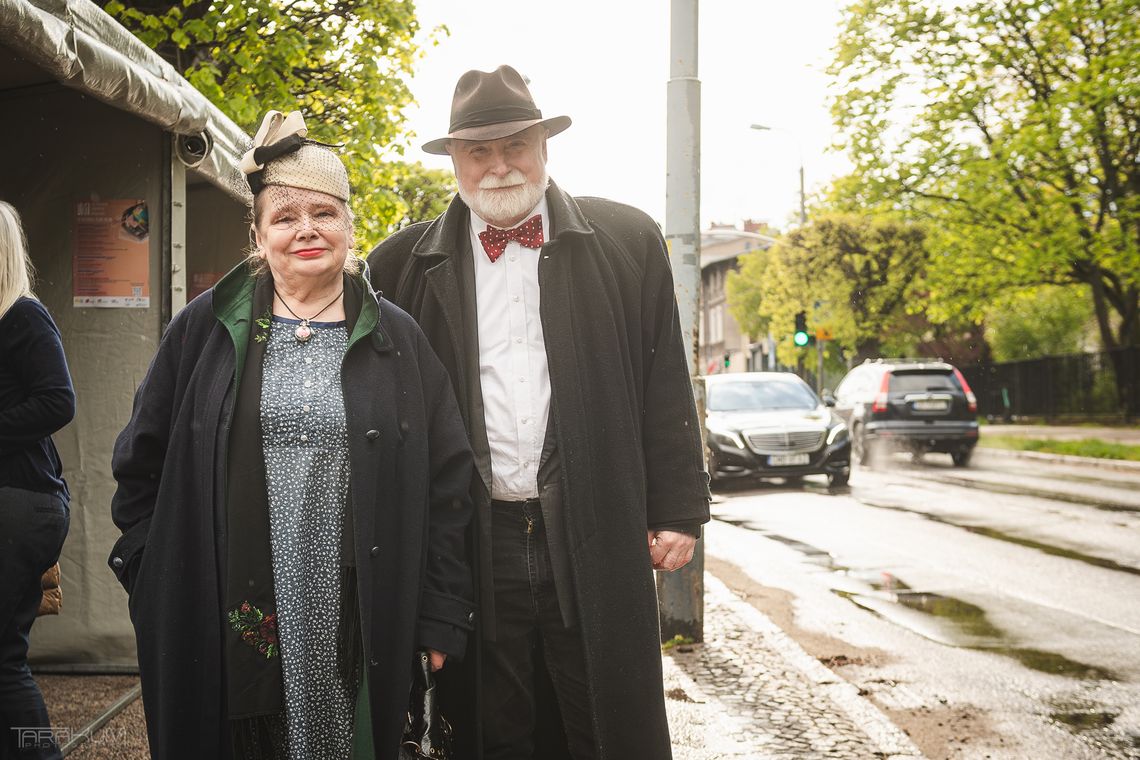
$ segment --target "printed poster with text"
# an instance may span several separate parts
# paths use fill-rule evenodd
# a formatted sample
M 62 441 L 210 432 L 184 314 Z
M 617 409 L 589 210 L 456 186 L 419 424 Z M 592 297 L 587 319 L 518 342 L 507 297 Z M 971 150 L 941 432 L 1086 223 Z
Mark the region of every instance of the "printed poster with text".
M 132 200 L 81 201 L 77 203 L 74 218 L 73 307 L 132 308 L 150 308 L 149 279 L 149 215 L 146 201 Z

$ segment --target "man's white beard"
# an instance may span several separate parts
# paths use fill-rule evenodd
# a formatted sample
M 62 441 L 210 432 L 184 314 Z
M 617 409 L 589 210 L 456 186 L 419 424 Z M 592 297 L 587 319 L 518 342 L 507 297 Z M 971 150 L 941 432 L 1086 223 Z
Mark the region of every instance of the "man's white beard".
M 460 183 L 459 194 L 464 203 L 482 219 L 498 226 L 504 226 L 518 220 L 537 205 L 545 191 L 548 183 L 548 177 L 545 171 L 538 182 L 527 182 L 525 176 L 519 170 L 513 170 L 503 178 L 487 176 L 482 179 L 479 187 L 473 193 L 466 191 Z M 493 190 L 506 187 L 511 189 L 503 190 Z

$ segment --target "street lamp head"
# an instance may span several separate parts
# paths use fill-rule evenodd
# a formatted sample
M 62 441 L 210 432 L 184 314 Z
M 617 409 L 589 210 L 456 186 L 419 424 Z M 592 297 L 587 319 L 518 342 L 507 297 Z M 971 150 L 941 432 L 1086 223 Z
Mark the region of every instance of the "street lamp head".
M 772 127 L 766 125 L 760 124 L 751 124 L 751 128 L 755 130 L 766 131 L 771 131 Z

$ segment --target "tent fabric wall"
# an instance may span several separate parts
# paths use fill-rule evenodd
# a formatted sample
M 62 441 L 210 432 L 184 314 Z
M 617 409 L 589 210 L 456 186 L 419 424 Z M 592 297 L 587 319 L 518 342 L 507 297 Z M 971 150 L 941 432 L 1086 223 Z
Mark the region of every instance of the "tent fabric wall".
M 114 488 L 110 460 L 114 439 L 129 417 L 133 394 L 155 352 L 162 327 L 162 204 L 169 163 L 163 160 L 169 138 L 161 129 L 69 89 L 44 87 L 25 95 L 5 93 L 4 105 L 22 118 L 0 121 L 0 145 L 8 146 L 0 179 L 0 199 L 10 201 L 22 215 L 37 276 L 37 294 L 59 324 L 77 395 L 77 413 L 73 422 L 54 436 L 72 494 L 70 531 L 61 560 L 65 601 L 62 615 L 40 620 L 33 629 L 32 656 L 38 662 L 130 664 L 135 661 L 134 640 L 124 593 L 105 562 L 118 533 L 110 518 L 109 507 Z M 151 307 L 145 309 L 72 307 L 73 222 L 76 202 L 97 197 L 105 199 L 143 198 L 152 210 L 149 242 Z

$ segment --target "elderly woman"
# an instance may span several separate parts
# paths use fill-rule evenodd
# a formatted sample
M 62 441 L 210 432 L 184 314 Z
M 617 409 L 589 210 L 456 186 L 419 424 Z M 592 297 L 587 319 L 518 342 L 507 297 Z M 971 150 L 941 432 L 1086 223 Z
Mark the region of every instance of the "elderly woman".
M 471 456 L 448 377 L 411 317 L 372 292 L 354 255 L 348 179 L 343 164 L 328 147 L 308 140 L 301 114 L 269 112 L 242 164 L 254 196 L 251 257 L 175 316 L 137 393 L 132 417 L 117 441 L 112 465 L 118 485 L 111 512 L 122 533 L 109 562 L 130 596 L 151 752 L 157 758 L 396 758 L 400 741 L 416 650 L 428 650 L 437 668 L 447 655 L 460 656 L 474 618 L 462 535 L 470 517 Z
M 19 216 L 11 205 L 0 201 L 0 580 L 0 757 L 57 758 L 61 756 L 48 729 L 50 725 L 41 693 L 27 664 L 28 637 L 41 600 L 41 575 L 57 561 L 69 527 L 68 489 L 51 435 L 72 420 L 75 408 L 75 398 L 59 332 L 49 313 L 33 294 L 31 287 L 31 265 Z

